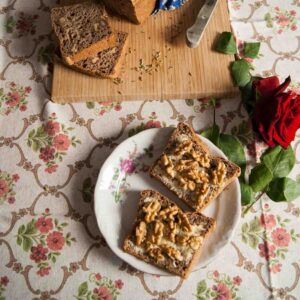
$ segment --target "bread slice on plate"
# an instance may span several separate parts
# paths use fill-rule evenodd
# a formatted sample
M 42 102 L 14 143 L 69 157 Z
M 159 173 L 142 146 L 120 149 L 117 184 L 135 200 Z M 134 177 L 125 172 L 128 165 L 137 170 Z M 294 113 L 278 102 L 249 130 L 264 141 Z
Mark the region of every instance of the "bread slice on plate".
M 199 212 L 201 211 L 222 192 L 224 188 L 240 175 L 240 168 L 236 165 L 228 160 L 220 157 L 215 157 L 211 155 L 208 148 L 191 127 L 184 123 L 179 123 L 177 127 L 172 134 L 164 151 L 154 164 L 150 170 L 150 175 L 156 178 L 172 191 L 182 200 L 192 208 Z
M 213 219 L 196 212 L 189 212 L 185 213 L 174 203 L 156 191 L 150 190 L 143 190 L 138 205 L 138 211 L 136 220 L 131 233 L 125 240 L 123 247 L 124 251 L 148 263 L 150 263 L 186 279 L 193 267 L 198 262 L 205 239 L 215 227 L 215 222 Z
M 124 32 L 117 32 L 116 35 L 117 39 L 116 42 L 116 46 L 102 51 L 93 56 L 75 63 L 71 67 L 74 69 L 81 72 L 92 76 L 104 78 L 115 78 L 119 76 L 121 69 L 121 67 L 125 57 L 126 48 L 127 44 L 128 34 Z
M 116 42 L 116 37 L 113 33 L 108 21 L 108 17 L 104 5 L 100 3 L 83 2 L 82 4 L 79 4 L 67 6 L 56 7 L 51 10 L 51 14 L 52 26 L 59 44 L 62 57 L 67 64 L 71 65 L 79 61 L 95 55 L 101 51 L 115 46 Z
M 136 24 L 141 24 L 151 15 L 155 8 L 156 2 L 156 0 L 104 0 L 105 4 L 115 12 L 119 15 L 124 16 L 131 21 Z

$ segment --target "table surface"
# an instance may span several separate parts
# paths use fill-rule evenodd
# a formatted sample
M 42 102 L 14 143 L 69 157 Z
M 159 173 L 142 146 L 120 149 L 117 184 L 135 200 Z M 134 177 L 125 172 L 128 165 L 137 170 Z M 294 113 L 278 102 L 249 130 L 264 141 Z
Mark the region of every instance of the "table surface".
M 48 64 L 52 52 L 49 17 L 49 8 L 55 4 L 55 0 L 2 0 L 0 6 L 0 271 L 0 299 L 218 299 L 300 299 L 300 270 L 299 261 L 300 239 L 300 199 L 288 204 L 273 203 L 266 197 L 262 197 L 248 214 L 241 221 L 232 240 L 217 258 L 205 269 L 195 272 L 185 281 L 177 277 L 160 277 L 142 273 L 133 269 L 114 255 L 106 245 L 97 227 L 93 211 L 93 189 L 101 165 L 116 146 L 129 136 L 147 128 L 175 125 L 180 121 L 186 121 L 192 124 L 197 131 L 212 125 L 212 111 L 208 100 L 192 100 L 94 103 L 58 105 L 50 102 L 51 64 Z M 299 22 L 300 0 L 229 0 L 232 25 L 241 46 L 243 41 L 255 40 L 261 42 L 261 57 L 253 62 L 255 69 L 252 73 L 266 76 L 277 74 L 283 78 L 290 74 L 294 80 L 293 89 L 300 90 L 300 53 Z M 240 99 L 218 101 L 217 120 L 223 131 L 238 135 L 247 146 L 249 164 L 254 161 L 264 146 L 251 140 L 248 118 L 241 106 Z M 291 175 L 294 179 L 300 176 L 300 134 L 292 145 L 297 157 L 297 163 Z

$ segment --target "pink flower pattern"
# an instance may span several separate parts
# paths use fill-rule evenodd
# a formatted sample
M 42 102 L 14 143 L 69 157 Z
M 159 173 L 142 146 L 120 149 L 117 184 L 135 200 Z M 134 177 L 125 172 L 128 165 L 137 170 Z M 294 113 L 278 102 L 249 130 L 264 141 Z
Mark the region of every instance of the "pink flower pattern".
M 0 205 L 6 202 L 9 204 L 14 204 L 16 200 L 16 195 L 15 188 L 16 184 L 20 178 L 18 174 L 12 174 L 12 175 L 0 169 Z
M 64 228 L 69 224 L 65 223 L 60 223 L 57 219 L 53 220 L 48 207 L 39 219 L 32 219 L 29 223 L 21 225 L 18 230 L 17 239 L 17 244 L 25 251 L 30 253 L 29 258 L 36 264 L 37 270 L 36 274 L 42 277 L 49 275 L 51 272 L 51 264 L 55 264 L 60 254 L 68 246 L 77 241 L 70 233 L 64 234 Z
M 23 112 L 27 110 L 28 99 L 27 99 L 29 95 L 31 92 L 31 87 L 24 87 L 14 82 L 10 82 L 8 85 L 9 92 L 5 92 L 3 88 L 1 89 L 0 90 L 0 115 L 8 115 L 19 110 L 19 111 Z
M 70 138 L 70 132 L 74 129 L 71 127 L 67 127 L 63 124 L 56 121 L 57 118 L 55 113 L 52 113 L 44 125 L 30 131 L 28 137 L 27 141 L 27 145 L 32 148 L 35 152 L 39 152 L 39 159 L 43 161 L 46 165 L 45 172 L 51 174 L 56 172 L 58 168 L 58 162 L 61 162 L 69 150 L 71 146 L 75 147 L 82 142 L 74 136 Z
M 88 281 L 83 282 L 78 288 L 78 296 L 84 297 L 84 296 L 92 294 L 92 299 L 99 300 L 112 300 L 117 299 L 118 295 L 120 295 L 120 291 L 123 287 L 124 286 L 124 282 L 120 279 L 113 281 L 107 277 L 103 276 L 99 273 L 93 273 L 89 275 Z

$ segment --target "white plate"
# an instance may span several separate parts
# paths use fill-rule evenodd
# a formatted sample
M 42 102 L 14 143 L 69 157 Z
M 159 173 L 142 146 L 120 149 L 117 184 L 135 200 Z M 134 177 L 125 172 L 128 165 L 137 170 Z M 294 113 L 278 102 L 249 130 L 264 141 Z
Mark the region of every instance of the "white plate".
M 135 268 L 148 273 L 160 275 L 170 275 L 170 274 L 156 267 L 146 263 L 126 253 L 122 249 L 122 244 L 127 234 L 131 231 L 137 212 L 137 205 L 140 191 L 147 189 L 155 189 L 175 202 L 182 208 L 186 210 L 191 210 L 172 193 L 159 182 L 149 176 L 147 169 L 162 152 L 165 147 L 168 140 L 173 129 L 169 128 L 163 129 L 150 129 L 142 132 L 126 140 L 117 147 L 104 163 L 99 174 L 95 190 L 95 213 L 99 227 L 108 245 L 115 254 Z M 201 257 L 194 271 L 204 267 L 229 243 L 240 217 L 241 208 L 239 183 L 237 179 L 224 190 L 219 197 L 206 208 L 203 213 L 208 216 L 215 218 L 217 222 L 216 230 L 211 234 L 205 243 Z M 222 151 L 205 138 L 201 137 L 210 149 L 213 155 L 225 157 Z

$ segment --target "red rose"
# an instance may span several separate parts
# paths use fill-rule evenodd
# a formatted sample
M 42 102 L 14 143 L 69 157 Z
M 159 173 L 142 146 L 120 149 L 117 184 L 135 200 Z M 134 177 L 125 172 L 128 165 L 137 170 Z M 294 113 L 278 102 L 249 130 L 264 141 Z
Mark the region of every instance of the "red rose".
M 296 132 L 300 127 L 300 96 L 290 91 L 284 92 L 289 85 L 291 81 L 290 77 L 287 78 L 284 83 L 280 85 L 279 80 L 276 76 L 254 81 L 253 85 L 256 97 L 258 97 L 252 121 L 254 130 L 259 133 L 264 141 L 271 147 L 278 145 L 278 144 L 285 148 L 287 148 L 294 139 Z
M 7 286 L 7 285 L 9 282 L 9 280 L 7 276 L 4 276 L 0 278 L 0 281 L 1 285 L 6 286 Z
M 30 259 L 31 259 L 37 263 L 39 263 L 44 260 L 47 260 L 47 258 L 46 254 L 48 253 L 48 249 L 43 247 L 42 243 L 41 245 L 40 243 L 39 245 L 31 247 L 31 252 Z

